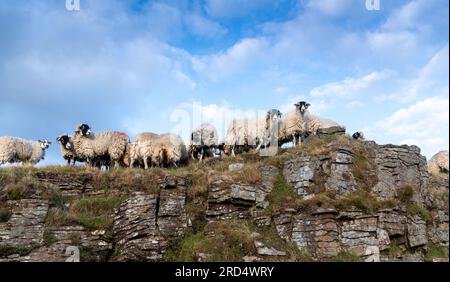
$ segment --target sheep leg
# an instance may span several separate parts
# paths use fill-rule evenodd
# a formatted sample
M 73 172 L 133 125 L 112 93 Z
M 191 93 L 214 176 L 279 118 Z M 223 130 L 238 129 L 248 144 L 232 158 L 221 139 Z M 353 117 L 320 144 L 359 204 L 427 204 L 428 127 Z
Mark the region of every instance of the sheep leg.
M 199 158 L 200 162 L 202 161 L 204 154 L 204 148 L 202 147 L 201 149 Z
M 237 156 L 235 154 L 235 143 L 232 148 L 232 152 L 231 153 L 232 157 L 233 157 Z
M 135 160 L 134 159 L 134 158 L 130 160 L 130 166 L 128 167 L 133 168 Z
M 260 148 L 261 148 L 262 144 L 263 143 L 259 142 L 257 147 L 256 148 L 256 152 L 259 152 Z
M 145 156 L 144 161 L 144 169 L 148 169 L 148 160 Z

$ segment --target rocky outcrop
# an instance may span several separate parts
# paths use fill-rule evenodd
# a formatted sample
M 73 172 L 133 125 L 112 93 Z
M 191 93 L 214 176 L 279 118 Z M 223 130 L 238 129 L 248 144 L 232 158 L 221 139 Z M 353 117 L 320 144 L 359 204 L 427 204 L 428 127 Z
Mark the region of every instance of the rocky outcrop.
M 420 154 L 420 149 L 416 146 L 405 146 L 386 145 L 380 146 L 373 144 L 376 153 L 375 160 L 379 182 L 371 189 L 380 200 L 398 199 L 398 194 L 401 189 L 407 186 L 411 187 L 415 190 L 413 201 L 422 204 L 427 193 L 428 181 L 429 175 L 428 175 L 426 158 Z
M 245 249 L 239 258 L 233 252 L 231 258 L 245 261 L 290 260 L 299 253 L 308 255 L 312 260 L 325 261 L 345 258 L 370 262 L 383 261 L 418 261 L 447 259 L 440 257 L 426 257 L 430 248 L 449 248 L 448 174 L 429 175 L 426 160 L 416 146 L 377 145 L 373 142 L 346 139 L 341 128 L 320 131 L 315 138 L 322 147 L 316 150 L 294 150 L 274 161 L 264 159 L 260 162 L 244 161 L 214 169 L 214 180 L 205 173 L 206 183 L 189 173 L 177 172 L 175 177 L 170 171 L 150 173 L 127 171 L 125 176 L 112 173 L 93 173 L 88 170 L 70 171 L 58 171 L 38 170 L 13 177 L 0 175 L 0 261 L 158 261 L 171 259 L 182 246 L 195 246 L 191 255 L 193 260 L 204 261 L 220 258 L 220 254 L 210 253 L 223 243 L 223 249 Z M 258 170 L 257 177 L 248 182 L 245 174 L 250 168 Z M 207 241 L 183 245 L 183 238 Z M 229 176 L 234 174 L 242 175 L 242 179 Z M 228 245 L 227 239 L 238 246 Z M 332 140 L 336 134 L 342 139 Z
M 186 178 L 170 176 L 160 180 L 161 184 L 158 193 L 134 192 L 129 195 L 111 215 L 112 224 L 111 228 L 101 229 L 93 229 L 82 226 L 68 220 L 53 226 L 47 217 L 59 210 L 49 206 L 52 200 L 42 196 L 43 192 L 39 190 L 23 199 L 7 201 L 1 209 L 10 210 L 11 214 L 6 222 L 0 223 L 0 261 L 49 261 L 62 262 L 70 259 L 71 253 L 67 250 L 75 248 L 80 255 L 74 261 L 154 261 L 161 260 L 166 249 L 169 238 L 182 235 L 187 229 L 187 217 L 185 207 L 186 193 L 190 183 Z M 52 189 L 57 189 L 65 197 L 90 197 L 101 194 L 105 194 L 105 191 L 95 191 L 92 177 L 75 175 L 68 179 L 82 179 L 89 182 L 84 186 L 75 180 L 72 188 L 67 180 L 60 183 L 57 177 L 53 174 L 45 174 L 39 173 L 37 179 L 43 183 L 50 184 Z M 112 194 L 123 194 L 119 191 L 107 191 Z
M 269 204 L 267 197 L 273 189 L 273 183 L 275 178 L 278 174 L 278 169 L 273 166 L 265 166 L 261 168 L 261 179 L 258 183 L 250 185 L 245 184 L 227 183 L 227 180 L 219 178 L 209 186 L 208 197 L 208 202 L 206 214 L 207 218 L 212 220 L 237 218 L 242 219 L 252 217 L 252 208 L 261 209 L 266 208 Z

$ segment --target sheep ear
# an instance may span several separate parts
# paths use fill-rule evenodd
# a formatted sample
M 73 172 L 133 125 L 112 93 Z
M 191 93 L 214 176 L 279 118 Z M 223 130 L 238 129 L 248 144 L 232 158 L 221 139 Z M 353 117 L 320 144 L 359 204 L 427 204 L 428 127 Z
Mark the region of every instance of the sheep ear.
M 308 103 L 305 103 L 307 104 L 304 106 L 308 107 L 312 104 Z

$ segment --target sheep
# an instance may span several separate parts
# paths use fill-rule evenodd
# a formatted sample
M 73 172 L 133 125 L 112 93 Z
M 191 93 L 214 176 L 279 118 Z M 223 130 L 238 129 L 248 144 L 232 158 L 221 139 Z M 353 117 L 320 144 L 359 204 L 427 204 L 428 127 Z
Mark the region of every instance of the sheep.
M 203 124 L 198 128 L 191 133 L 189 147 L 189 154 L 193 160 L 198 158 L 201 161 L 205 155 L 211 157 L 215 155 L 215 151 L 218 145 L 219 145 L 218 140 L 218 136 L 217 131 L 213 125 L 209 124 Z
M 75 165 L 76 161 L 82 162 L 84 160 L 76 156 L 74 145 L 73 142 L 73 137 L 66 134 L 57 137 L 56 140 L 60 145 L 60 149 L 62 156 L 66 161 L 67 159 L 67 164 L 70 165 L 72 164 Z
M 435 175 L 448 174 L 449 172 L 449 151 L 440 151 L 431 158 L 428 163 L 428 170 L 430 174 Z
M 296 110 L 288 113 L 287 115 L 282 118 L 281 125 L 280 134 L 279 132 L 280 140 L 280 145 L 292 141 L 294 146 L 300 145 L 304 139 L 310 135 L 316 135 L 319 128 L 341 127 L 339 124 L 331 120 L 322 118 L 314 115 L 310 114 L 308 110 L 310 104 L 304 101 L 295 104 Z
M 144 164 L 144 169 L 148 169 L 149 168 L 149 164 L 148 162 L 152 160 L 154 156 L 154 146 L 151 141 L 142 141 L 140 142 L 134 142 L 130 144 L 129 145 L 129 164 L 128 164 L 130 168 L 133 168 L 135 163 L 138 161 L 142 161 Z M 150 164 L 153 166 L 153 163 Z
M 149 132 L 143 132 L 145 133 L 141 133 L 137 134 L 135 138 L 135 142 L 138 143 L 148 141 L 152 141 L 153 139 L 158 137 L 159 135 L 155 133 Z
M 279 136 L 279 130 L 281 125 L 281 121 L 282 113 L 277 109 L 272 109 L 267 112 L 266 116 L 265 131 L 263 139 L 264 147 L 266 147 L 271 143 L 278 140 Z M 276 146 L 278 145 L 277 143 Z
M 86 160 L 76 155 L 75 148 L 73 142 L 73 137 L 66 134 L 59 136 L 55 139 L 60 145 L 60 150 L 63 158 L 66 160 L 68 165 L 75 165 L 77 161 L 80 162 L 86 162 Z M 105 154 L 105 156 L 94 158 L 92 162 L 94 167 L 101 168 L 103 165 L 107 170 L 110 164 L 109 161 L 109 156 Z
M 130 139 L 125 133 L 115 131 L 107 132 L 92 133 L 90 127 L 86 124 L 80 124 L 76 129 L 73 141 L 76 155 L 87 160 L 88 166 L 93 166 L 96 159 L 104 162 L 106 159 L 111 165 L 120 166 L 120 162 L 123 161 Z
M 335 127 L 342 127 L 342 126 L 334 121 L 316 116 L 311 114 L 307 114 L 306 116 L 305 114 L 305 124 L 306 130 L 305 135 L 306 137 L 310 135 L 316 135 L 318 129 L 328 128 Z
M 353 139 L 358 140 L 365 140 L 365 138 L 363 132 L 355 132 L 352 136 Z
M 124 160 L 125 165 L 131 168 L 137 163 L 144 164 L 144 168 L 147 169 L 149 165 L 148 161 L 151 161 L 154 157 L 154 147 L 155 139 L 159 137 L 159 135 L 155 133 L 147 132 L 137 134 L 135 138 L 135 142 L 128 144 Z M 152 166 L 156 163 L 152 162 L 150 163 Z
M 124 161 L 127 166 L 132 167 L 138 162 L 144 162 L 144 169 L 155 166 L 159 167 L 172 165 L 176 167 L 188 160 L 187 150 L 182 139 L 178 135 L 166 133 L 168 134 L 158 135 L 154 133 L 142 133 L 137 135 L 134 142 L 127 145 L 126 154 L 125 153 Z
M 295 110 L 287 113 L 286 115 L 282 116 L 281 123 L 279 130 L 279 146 L 292 141 L 294 146 L 297 146 L 306 136 L 308 126 L 307 115 L 309 115 L 308 108 L 310 104 L 304 101 L 301 101 L 293 105 L 297 108 Z
M 185 145 L 181 137 L 175 134 L 169 133 L 160 135 L 152 141 L 154 147 L 152 159 L 152 163 L 158 166 L 166 166 L 173 165 L 175 168 L 184 163 L 188 160 L 188 153 Z
M 265 117 L 254 119 L 249 119 L 233 120 L 229 126 L 227 132 L 224 142 L 225 145 L 224 152 L 233 156 L 235 156 L 237 150 L 241 152 L 243 151 L 247 152 L 255 147 L 257 152 L 262 146 L 266 146 L 270 143 L 270 139 L 275 123 L 279 123 L 279 119 L 281 116 L 281 112 L 274 109 L 269 111 L 268 111 Z
M 15 137 L 3 136 L 5 137 L 0 137 L 0 165 L 7 163 L 15 163 L 19 162 L 24 165 L 28 165 L 32 166 L 38 163 L 39 161 L 44 159 L 46 148 L 47 150 L 52 142 L 45 139 L 36 141 L 30 141 Z

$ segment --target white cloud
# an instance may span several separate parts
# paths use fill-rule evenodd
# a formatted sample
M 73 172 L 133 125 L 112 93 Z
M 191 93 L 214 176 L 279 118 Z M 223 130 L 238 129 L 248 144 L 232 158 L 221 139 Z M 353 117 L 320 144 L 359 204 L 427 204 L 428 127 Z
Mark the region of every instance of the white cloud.
M 289 90 L 289 88 L 282 86 L 278 87 L 273 91 L 276 93 L 282 95 L 280 94 L 284 94 L 288 92 Z
M 427 5 L 423 5 L 424 1 L 411 1 L 393 12 L 391 16 L 387 20 L 383 26 L 383 28 L 391 30 L 406 29 L 411 28 L 416 26 L 419 16 L 420 18 L 421 11 L 425 9 Z M 425 1 L 429 2 L 429 0 Z
M 347 102 L 346 107 L 349 109 L 353 109 L 363 107 L 365 104 L 363 102 L 359 101 L 352 101 L 348 103 Z
M 216 38 L 224 36 L 227 32 L 227 29 L 223 27 L 219 24 L 204 17 L 198 14 L 191 13 L 185 16 L 185 22 L 188 27 L 192 32 L 192 33 L 203 37 L 212 38 Z
M 213 80 L 215 80 L 235 74 L 247 67 L 255 67 L 258 63 L 260 61 L 264 59 L 267 53 L 265 51 L 269 45 L 266 39 L 262 38 L 247 38 L 235 44 L 226 51 L 211 55 L 194 57 L 192 61 L 194 69 L 198 72 Z
M 383 71 L 381 72 L 373 72 L 359 78 L 347 78 L 341 81 L 337 82 L 329 83 L 311 90 L 310 95 L 313 97 L 330 97 L 347 98 L 359 94 L 375 84 L 390 77 L 392 73 L 388 71 Z
M 381 143 L 392 143 L 399 144 L 417 145 L 422 149 L 422 153 L 429 158 L 437 152 L 443 149 L 448 149 L 449 145 L 448 133 L 449 129 L 449 98 L 448 97 L 434 97 L 421 100 L 406 108 L 400 109 L 389 116 L 364 129 L 367 137 Z
M 423 68 L 419 70 L 416 78 L 406 80 L 401 87 L 396 93 L 389 95 L 388 99 L 403 103 L 407 103 L 426 96 L 448 95 L 449 91 L 449 46 L 446 45 L 435 53 Z

